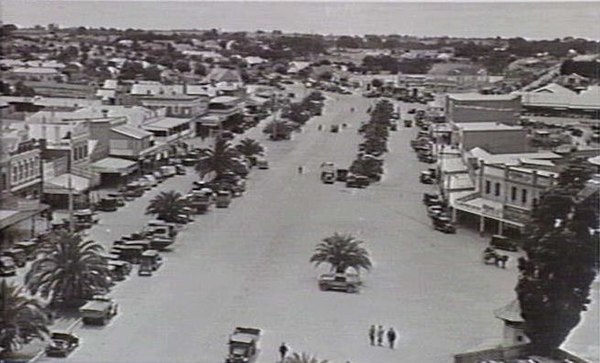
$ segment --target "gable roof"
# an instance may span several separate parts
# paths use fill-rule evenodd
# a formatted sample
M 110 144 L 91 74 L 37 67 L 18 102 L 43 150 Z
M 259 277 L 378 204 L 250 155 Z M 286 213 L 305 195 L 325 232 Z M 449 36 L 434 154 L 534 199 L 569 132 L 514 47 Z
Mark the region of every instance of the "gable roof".
M 137 139 L 142 139 L 153 135 L 151 132 L 141 129 L 125 125 L 115 127 L 111 128 L 111 131 L 117 132 L 117 133 Z

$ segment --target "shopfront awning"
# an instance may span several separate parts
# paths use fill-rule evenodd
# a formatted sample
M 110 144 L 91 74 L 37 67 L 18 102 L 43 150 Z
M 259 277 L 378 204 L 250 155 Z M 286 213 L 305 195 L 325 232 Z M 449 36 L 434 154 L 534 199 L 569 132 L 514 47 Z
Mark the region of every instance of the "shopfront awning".
M 96 172 L 101 174 L 104 173 L 115 173 L 124 176 L 128 175 L 137 170 L 137 163 L 134 161 L 123 159 L 111 157 L 107 157 L 91 164 L 91 169 Z
M 48 180 L 44 182 L 43 189 L 43 193 L 48 194 L 69 194 L 69 178 L 73 193 L 80 193 L 84 192 L 88 190 L 90 186 L 90 180 L 86 178 L 66 173 Z
M 455 200 L 453 206 L 455 209 L 502 222 L 513 225 L 520 228 L 524 227 L 522 222 L 505 218 L 504 211 L 504 206 L 502 203 L 479 197 L 470 199 L 467 195 L 463 200 L 459 199 Z

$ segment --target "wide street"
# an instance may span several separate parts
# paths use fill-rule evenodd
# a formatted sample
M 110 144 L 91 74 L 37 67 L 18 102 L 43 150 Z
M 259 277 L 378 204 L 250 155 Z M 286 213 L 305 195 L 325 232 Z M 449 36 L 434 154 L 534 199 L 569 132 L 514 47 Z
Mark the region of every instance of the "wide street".
M 234 200 L 229 209 L 213 209 L 205 215 L 200 215 L 180 233 L 172 251 L 164 253 L 165 264 L 153 277 L 138 277 L 135 270 L 127 280 L 118 284 L 112 295 L 120 305 L 120 313 L 108 326 L 100 328 L 81 327 L 74 332 L 81 338 L 81 345 L 67 360 L 73 362 L 208 362 L 222 362 L 226 354 L 228 334 L 237 326 L 257 327 L 263 331 L 257 363 L 275 362 L 279 344 L 285 341 L 293 351 L 305 351 L 332 362 L 377 363 L 415 362 L 426 363 L 450 362 L 452 354 L 472 349 L 489 342 L 500 343 L 503 325 L 493 315 L 493 311 L 513 300 L 517 273 L 513 258 L 506 270 L 484 265 L 480 256 L 486 242 L 472 231 L 461 229 L 454 236 L 433 231 L 421 201 L 422 193 L 432 188 L 418 183 L 418 172 L 428 166 L 418 162 L 408 143 L 417 129 L 402 127 L 391 133 L 383 180 L 365 189 L 347 189 L 340 183 L 325 185 L 319 181 L 319 165 L 325 160 L 348 168 L 361 139 L 356 131 L 360 122 L 369 119 L 365 111 L 373 101 L 356 95 L 330 95 L 323 116 L 314 118 L 290 141 L 272 142 L 256 128 L 247 134 L 267 146 L 271 170 L 252 170 L 245 195 Z M 335 232 L 350 233 L 365 241 L 374 262 L 373 271 L 361 274 L 365 284 L 359 294 L 318 291 L 317 278 L 327 267 L 315 269 L 308 261 L 317 242 Z M 101 223 L 90 231 L 90 236 L 107 247 L 121 235 L 138 230 L 150 217 L 143 214 L 148 201 L 161 190 L 187 191 L 196 175 L 190 171 L 186 176 L 173 178 L 114 213 L 103 213 Z M 396 350 L 369 346 L 367 331 L 371 324 L 393 326 L 399 335 Z M 339 133 L 329 133 L 328 124 L 350 124 Z M 296 170 L 301 164 L 305 171 L 300 175 Z M 316 130 L 319 124 L 324 125 L 323 131 Z

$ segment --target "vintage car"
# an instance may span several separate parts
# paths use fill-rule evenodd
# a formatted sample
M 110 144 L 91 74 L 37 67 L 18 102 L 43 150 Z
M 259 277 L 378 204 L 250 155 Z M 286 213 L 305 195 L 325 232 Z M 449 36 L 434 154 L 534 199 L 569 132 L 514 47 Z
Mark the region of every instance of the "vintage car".
M 328 274 L 324 274 L 319 277 L 319 286 L 320 290 L 327 291 L 329 290 L 342 291 L 350 293 L 355 293 L 359 291 L 360 284 L 360 280 L 356 274 L 338 273 L 330 273 Z
M 260 338 L 261 330 L 256 328 L 236 327 L 233 333 L 230 335 L 228 344 L 229 346 L 229 351 L 225 361 L 227 363 L 246 363 L 255 359 L 258 352 L 258 342 Z
M 497 249 L 505 250 L 509 251 L 513 251 L 513 252 L 518 250 L 518 244 L 513 240 L 505 236 L 499 235 L 493 235 L 491 238 L 490 242 L 490 246 Z
M 50 336 L 50 342 L 45 349 L 46 355 L 52 357 L 65 357 L 69 355 L 74 349 L 78 347 L 79 343 L 79 338 L 72 334 L 64 332 L 52 332 Z

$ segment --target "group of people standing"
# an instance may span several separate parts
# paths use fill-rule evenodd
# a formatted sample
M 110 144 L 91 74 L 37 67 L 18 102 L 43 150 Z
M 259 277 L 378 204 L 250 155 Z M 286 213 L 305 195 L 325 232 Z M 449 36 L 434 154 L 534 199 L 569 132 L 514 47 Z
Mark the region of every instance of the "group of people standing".
M 394 346 L 397 336 L 395 331 L 392 326 L 386 332 L 385 328 L 381 325 L 371 325 L 369 332 L 369 336 L 370 344 L 374 346 L 374 345 L 381 346 L 383 345 L 384 337 L 386 338 L 390 348 L 394 350 Z

